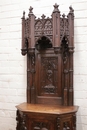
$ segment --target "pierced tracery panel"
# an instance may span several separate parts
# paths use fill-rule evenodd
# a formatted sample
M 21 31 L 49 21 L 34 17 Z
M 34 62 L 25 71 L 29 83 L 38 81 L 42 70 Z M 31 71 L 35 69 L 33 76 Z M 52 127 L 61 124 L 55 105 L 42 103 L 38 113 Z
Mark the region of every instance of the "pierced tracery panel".
M 40 36 L 42 31 L 42 24 L 41 20 L 37 20 L 39 21 L 36 21 L 35 26 L 35 36 L 39 36 L 38 35 Z
M 66 19 L 64 14 L 62 19 L 61 17 L 60 20 L 60 38 L 62 41 L 62 37 L 65 35 L 66 35 L 68 39 L 69 37 L 69 22 L 67 18 Z
M 29 21 L 28 17 L 25 21 L 25 37 L 27 38 L 29 35 Z
M 43 35 L 49 37 L 50 40 L 52 41 L 53 30 L 52 27 L 53 29 L 52 24 L 52 19 L 48 18 L 49 19 L 42 18 L 44 19 L 39 19 L 35 20 L 35 40 L 36 42 L 38 38 Z
M 58 82 L 58 75 L 57 77 L 58 73 L 58 58 L 56 57 L 42 57 L 41 60 L 41 73 L 40 71 L 41 75 L 41 79 L 40 83 L 41 95 L 46 94 L 55 94 L 53 95 L 57 94 L 58 90 L 58 86 L 57 88 Z
M 47 35 L 52 35 L 52 24 L 50 20 L 47 20 L 44 25 L 44 34 Z

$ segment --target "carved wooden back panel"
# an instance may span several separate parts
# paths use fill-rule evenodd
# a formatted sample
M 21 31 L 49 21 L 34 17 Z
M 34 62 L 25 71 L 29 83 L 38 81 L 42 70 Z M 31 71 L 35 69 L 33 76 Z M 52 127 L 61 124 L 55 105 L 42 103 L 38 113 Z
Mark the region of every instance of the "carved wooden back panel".
M 39 18 L 37 19 L 32 12 L 33 8 L 31 7 L 30 6 L 29 16 L 26 20 L 25 17 L 25 12 L 23 13 L 22 22 L 22 53 L 23 55 L 27 54 L 27 102 L 30 103 L 50 104 L 69 105 L 73 105 L 73 62 L 74 42 L 73 40 L 74 36 L 74 12 L 72 8 L 73 7 L 70 7 L 70 11 L 66 18 L 65 14 L 64 13 L 61 17 L 60 12 L 57 4 L 54 5 L 54 9 L 51 18 L 46 18 L 45 14 L 41 16 L 43 18 Z
M 36 76 L 36 95 L 37 93 L 36 101 L 37 103 L 54 104 L 59 104 L 57 103 L 61 104 L 62 91 L 61 84 L 61 56 L 59 54 L 55 54 L 53 49 L 48 49 L 45 51 L 37 51 L 36 54 L 36 71 L 37 69 Z

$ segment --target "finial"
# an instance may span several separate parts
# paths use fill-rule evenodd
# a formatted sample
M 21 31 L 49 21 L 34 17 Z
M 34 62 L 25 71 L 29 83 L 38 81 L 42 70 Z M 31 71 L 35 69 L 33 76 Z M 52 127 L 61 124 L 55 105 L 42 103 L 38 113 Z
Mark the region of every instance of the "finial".
M 65 18 L 65 14 L 63 14 L 62 17 Z
M 46 16 L 44 14 L 41 16 L 43 20 L 44 19 L 45 19 Z
M 54 7 L 54 11 L 52 12 L 60 12 L 58 8 L 60 6 L 56 4 L 58 3 L 55 3 Z
M 30 6 L 29 10 L 29 14 L 33 14 L 32 10 L 34 9 Z
M 70 12 L 68 13 L 73 13 L 74 11 L 71 5 L 70 8 L 69 6 Z
M 26 18 L 25 17 L 25 11 L 23 11 L 23 15 L 22 19 Z

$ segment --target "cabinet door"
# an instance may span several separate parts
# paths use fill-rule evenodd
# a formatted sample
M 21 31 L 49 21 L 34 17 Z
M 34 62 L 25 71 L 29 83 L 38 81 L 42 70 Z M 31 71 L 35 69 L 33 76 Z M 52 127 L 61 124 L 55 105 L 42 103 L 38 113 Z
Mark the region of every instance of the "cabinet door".
M 52 104 L 59 104 L 59 106 L 62 102 L 62 93 L 61 78 L 61 55 L 59 54 L 55 54 L 53 50 L 47 50 L 44 52 L 45 51 L 38 52 L 37 50 L 36 55 L 36 82 L 35 80 L 36 86 L 36 101 L 37 103 Z

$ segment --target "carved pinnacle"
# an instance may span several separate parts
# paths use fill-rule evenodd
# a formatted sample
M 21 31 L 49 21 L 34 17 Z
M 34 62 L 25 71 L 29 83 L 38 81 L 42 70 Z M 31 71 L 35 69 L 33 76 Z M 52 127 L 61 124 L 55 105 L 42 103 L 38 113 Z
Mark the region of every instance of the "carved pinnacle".
M 56 2 L 54 6 L 54 11 L 52 12 L 59 12 L 60 14 L 59 8 L 58 10 L 59 4 L 58 6 Z
M 69 6 L 70 12 L 68 13 L 73 13 L 74 11 L 71 5 L 70 8 Z
M 25 19 L 25 11 L 23 11 L 23 15 L 22 19 Z
M 30 6 L 29 10 L 29 14 L 33 14 L 32 10 L 34 9 Z

